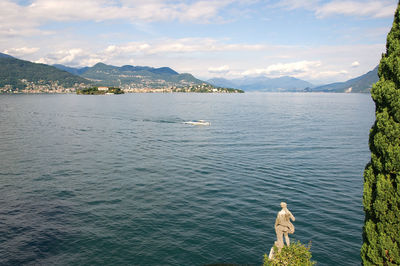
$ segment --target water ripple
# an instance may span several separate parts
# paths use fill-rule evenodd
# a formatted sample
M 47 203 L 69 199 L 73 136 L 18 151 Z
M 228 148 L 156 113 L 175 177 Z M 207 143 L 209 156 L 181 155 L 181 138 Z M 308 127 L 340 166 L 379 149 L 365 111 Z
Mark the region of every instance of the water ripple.
M 319 265 L 352 265 L 360 263 L 359 253 L 363 220 L 362 199 L 362 171 L 369 158 L 367 141 L 369 129 L 373 121 L 373 105 L 368 95 L 308 94 L 247 94 L 241 95 L 132 94 L 119 97 L 81 97 L 73 95 L 4 95 L 0 100 L 0 265 L 33 264 L 54 265 L 106 264 L 139 265 L 202 265 L 216 263 L 227 263 L 259 265 L 275 239 L 273 225 L 280 201 L 287 201 L 290 209 L 296 217 L 294 238 L 306 243 L 311 240 L 313 256 Z M 211 127 L 191 127 L 181 122 L 200 119 L 211 121 Z

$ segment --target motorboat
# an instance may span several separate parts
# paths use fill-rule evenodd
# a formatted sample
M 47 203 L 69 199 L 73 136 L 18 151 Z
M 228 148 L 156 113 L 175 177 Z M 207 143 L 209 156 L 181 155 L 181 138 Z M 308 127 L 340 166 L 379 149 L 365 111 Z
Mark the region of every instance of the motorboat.
M 189 121 L 183 122 L 184 124 L 197 125 L 206 126 L 210 126 L 211 124 L 210 122 L 203 120 L 196 120 L 192 121 Z

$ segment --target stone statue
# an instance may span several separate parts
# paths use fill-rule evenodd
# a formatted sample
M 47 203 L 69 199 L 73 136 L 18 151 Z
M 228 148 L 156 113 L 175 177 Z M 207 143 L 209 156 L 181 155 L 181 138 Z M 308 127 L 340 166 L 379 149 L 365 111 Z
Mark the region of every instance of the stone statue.
M 284 244 L 283 236 L 285 236 L 285 238 L 287 246 L 291 245 L 290 244 L 290 240 L 288 234 L 293 234 L 295 230 L 294 226 L 290 221 L 290 219 L 294 221 L 295 221 L 295 218 L 289 210 L 288 211 L 287 205 L 285 202 L 281 202 L 280 206 L 282 207 L 282 210 L 278 212 L 277 217 L 275 223 L 275 229 L 277 237 L 277 242 L 276 240 L 275 244 L 278 248 L 278 253 L 283 248 Z M 272 259 L 274 255 L 274 253 L 272 247 L 268 258 Z

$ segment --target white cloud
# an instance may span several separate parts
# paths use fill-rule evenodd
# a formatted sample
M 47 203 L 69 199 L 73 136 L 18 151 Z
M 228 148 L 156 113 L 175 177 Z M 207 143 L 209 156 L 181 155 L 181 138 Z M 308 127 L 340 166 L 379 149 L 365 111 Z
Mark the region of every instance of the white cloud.
M 105 50 L 106 53 L 115 55 L 118 54 L 156 54 L 179 53 L 213 52 L 240 51 L 259 51 L 268 49 L 271 46 L 260 44 L 233 44 L 225 43 L 215 39 L 209 38 L 182 38 L 180 39 L 169 39 L 155 40 L 151 42 L 133 42 L 121 45 L 110 45 Z
M 224 0 L 220 1 L 202 0 L 188 2 L 183 0 L 172 1 L 156 0 L 145 1 L 135 0 L 108 1 L 104 0 L 33 0 L 31 4 L 26 6 L 20 5 L 10 0 L 2 0 L 0 3 L 0 36 L 6 36 L 30 35 L 42 33 L 44 31 L 37 29 L 43 24 L 54 21 L 104 21 L 121 19 L 136 23 L 142 21 L 146 22 L 163 21 L 172 21 L 176 20 L 185 22 L 206 23 L 219 20 L 218 14 L 221 9 L 226 7 L 235 0 Z
M 310 61 L 304 60 L 302 61 L 287 63 L 280 63 L 269 65 L 268 67 L 264 68 L 249 69 L 242 72 L 240 76 L 257 76 L 264 75 L 268 77 L 275 78 L 285 76 L 289 76 L 310 81 L 317 81 L 334 79 L 341 78 L 346 78 L 349 72 L 345 70 L 333 70 L 334 66 L 323 65 L 320 61 Z
M 394 14 L 397 4 L 392 1 L 386 0 L 379 0 L 381 1 L 373 0 L 360 1 L 348 0 L 333 0 L 323 4 L 321 0 L 311 0 L 307 1 L 301 0 L 283 0 L 278 3 L 275 7 L 281 7 L 285 8 L 289 10 L 300 9 L 304 9 L 308 10 L 313 11 L 318 18 L 324 18 L 329 16 L 338 15 L 342 15 L 362 17 L 373 17 L 375 18 L 392 17 Z
M 11 37 L 20 35 L 25 36 L 29 34 L 36 34 L 40 31 L 35 28 L 41 24 L 36 21 L 32 20 L 24 15 L 24 8 L 13 2 L 6 0 L 0 2 L 0 37 Z
M 18 37 L 26 38 L 29 36 L 40 36 L 54 34 L 58 33 L 55 31 L 44 30 L 41 26 L 54 22 L 65 22 L 88 21 L 96 22 L 111 21 L 123 21 L 136 25 L 145 24 L 149 22 L 164 22 L 177 21 L 181 22 L 203 24 L 215 22 L 220 23 L 224 20 L 219 14 L 221 10 L 227 8 L 231 3 L 240 0 L 223 0 L 219 1 L 203 0 L 186 1 L 184 0 L 150 0 L 146 1 L 136 0 L 118 0 L 114 1 L 100 0 L 32 0 L 30 5 L 20 5 L 12 0 L 0 0 L 0 39 L 10 39 Z
M 362 16 L 372 17 L 379 18 L 385 17 L 389 17 L 393 16 L 396 8 L 397 4 L 392 1 L 378 1 L 374 0 L 368 1 L 340 1 L 332 1 L 326 4 L 321 6 L 316 9 L 316 15 L 321 18 L 334 15 Z
M 233 1 L 225 0 L 221 0 L 219 1 L 198 1 L 191 5 L 185 5 L 183 9 L 182 10 L 183 12 L 179 15 L 179 19 L 183 21 L 199 21 L 206 22 L 212 19 L 213 18 L 217 17 L 218 13 L 219 10 L 224 7 L 231 3 Z
M 230 71 L 230 67 L 227 65 L 222 65 L 224 66 L 214 67 L 210 67 L 208 68 L 208 72 L 212 73 L 213 74 L 225 74 L 229 72 Z
M 13 48 L 4 50 L 3 52 L 7 54 L 12 55 L 16 57 L 28 55 L 36 53 L 39 49 L 40 48 L 32 47 L 22 47 L 18 48 Z
M 42 54 L 39 59 L 33 60 L 37 62 L 49 64 L 64 64 L 70 66 L 90 66 L 99 62 L 122 65 L 134 62 L 136 63 L 138 58 L 150 61 L 144 64 L 149 65 L 153 58 L 159 60 L 164 59 L 170 61 L 166 65 L 171 66 L 171 61 L 178 60 L 190 60 L 193 66 L 193 57 L 198 56 L 200 61 L 204 62 L 208 59 L 203 59 L 204 55 L 210 56 L 212 54 L 220 56 L 228 52 L 244 52 L 265 51 L 273 46 L 258 44 L 246 44 L 226 43 L 225 41 L 209 38 L 183 38 L 181 39 L 161 39 L 144 42 L 131 42 L 117 45 L 115 44 L 109 45 L 103 48 L 99 47 L 97 49 L 86 44 L 78 46 L 82 48 L 62 48 L 62 46 L 54 47 L 53 51 L 43 54 L 44 49 L 41 50 Z M 207 71 L 208 65 L 210 65 L 205 63 L 202 67 Z M 79 47 L 75 44 L 70 44 L 64 47 L 72 46 Z M 223 72 L 223 68 L 219 70 Z
M 253 75 L 260 75 L 264 74 L 265 75 L 277 77 L 286 75 L 293 76 L 300 76 L 308 72 L 313 69 L 317 68 L 322 65 L 320 61 L 308 61 L 304 60 L 304 61 L 293 62 L 289 63 L 279 63 L 271 65 L 266 68 L 262 68 L 246 70 L 242 74 L 246 76 Z
M 149 44 L 145 43 L 130 43 L 128 44 L 119 46 L 115 45 L 111 45 L 106 48 L 104 52 L 116 55 L 114 54 L 128 54 L 142 52 L 148 51 L 151 47 Z
M 35 61 L 38 63 L 43 63 L 52 65 L 53 64 L 62 64 L 75 67 L 80 66 L 91 66 L 99 62 L 105 61 L 107 58 L 103 56 L 97 54 L 93 54 L 86 51 L 80 48 L 75 48 L 73 49 L 61 50 L 47 55 Z
M 308 1 L 300 0 L 282 0 L 273 7 L 283 7 L 287 9 L 292 10 L 301 8 L 305 9 L 312 10 L 319 4 L 320 0 L 306 0 Z
M 300 78 L 305 78 L 308 80 L 327 80 L 331 79 L 336 80 L 339 78 L 343 78 L 347 79 L 349 78 L 348 76 L 349 72 L 345 70 L 329 70 L 323 71 L 313 70 L 312 72 L 308 73 L 306 74 L 308 75 L 296 76 Z
M 356 67 L 360 66 L 360 63 L 358 61 L 354 61 L 351 65 L 352 67 Z

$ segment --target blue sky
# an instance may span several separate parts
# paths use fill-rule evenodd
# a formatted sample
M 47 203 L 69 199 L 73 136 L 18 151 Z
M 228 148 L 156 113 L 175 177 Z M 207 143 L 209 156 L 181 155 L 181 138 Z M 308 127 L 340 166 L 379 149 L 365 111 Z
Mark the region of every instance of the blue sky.
M 268 77 L 291 76 L 303 79 L 316 84 L 346 80 L 365 73 L 378 65 L 381 55 L 385 50 L 386 36 L 391 27 L 397 1 L 391 0 L 256 0 L 109 0 L 0 0 L 0 51 L 23 59 L 50 64 L 58 63 L 73 67 L 90 66 L 98 62 L 116 65 L 143 65 L 157 67 L 168 66 L 179 72 L 189 72 L 202 79 L 214 77 L 234 78 L 263 75 Z

